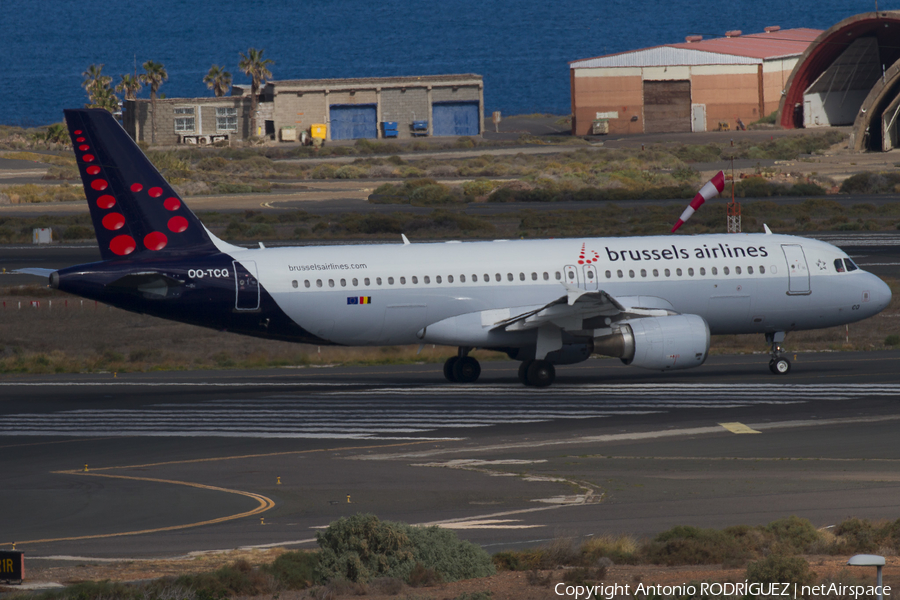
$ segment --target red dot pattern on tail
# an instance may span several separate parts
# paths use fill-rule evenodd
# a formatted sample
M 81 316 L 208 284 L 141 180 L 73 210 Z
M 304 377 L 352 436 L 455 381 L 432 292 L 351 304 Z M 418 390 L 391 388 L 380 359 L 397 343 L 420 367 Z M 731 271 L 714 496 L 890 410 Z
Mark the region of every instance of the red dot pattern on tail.
M 102 220 L 102 223 L 105 228 L 109 230 L 117 230 L 122 228 L 125 224 L 125 219 L 123 215 L 115 212 L 107 214 Z
M 167 237 L 162 232 L 151 232 L 144 237 L 144 245 L 149 250 L 155 251 L 162 250 L 166 245 L 168 241 Z
M 96 202 L 98 207 L 102 209 L 108 209 L 116 204 L 116 200 L 113 196 L 108 194 L 104 194 L 99 197 Z
M 136 249 L 136 241 L 130 235 L 119 235 L 112 239 L 110 243 L 110 250 L 114 253 L 120 256 L 128 255 Z
M 91 188 L 97 191 L 102 191 L 108 188 L 108 182 L 103 179 L 96 179 L 91 182 Z
M 180 233 L 184 231 L 188 228 L 188 221 L 184 217 L 177 216 L 170 218 L 167 225 L 168 225 L 169 230 L 175 233 Z
M 138 183 L 133 183 L 130 187 L 131 191 L 136 193 L 141 191 L 144 189 L 143 188 L 142 184 Z
M 180 199 L 173 197 L 169 197 L 164 201 L 163 205 L 167 210 L 171 211 L 175 211 L 179 209 L 181 205 Z
M 86 172 L 90 175 L 97 175 L 99 174 L 101 170 L 99 166 L 93 165 L 88 167 L 87 166 Z

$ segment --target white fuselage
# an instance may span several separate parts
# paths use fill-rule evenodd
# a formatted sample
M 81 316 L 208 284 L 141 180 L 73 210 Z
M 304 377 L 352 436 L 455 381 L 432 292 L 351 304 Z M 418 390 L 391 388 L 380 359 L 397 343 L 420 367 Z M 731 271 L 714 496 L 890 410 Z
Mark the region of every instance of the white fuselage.
M 424 342 L 485 347 L 533 343 L 533 336 L 489 333 L 496 323 L 541 306 L 566 294 L 564 282 L 590 291 L 602 290 L 627 305 L 658 308 L 704 317 L 713 334 L 759 333 L 823 328 L 861 320 L 882 310 L 890 300 L 890 290 L 880 279 L 862 270 L 839 272 L 835 262 L 849 257 L 831 244 L 805 238 L 767 234 L 715 234 L 711 235 L 433 243 L 327 246 L 258 249 L 230 252 L 234 259 L 257 269 L 259 281 L 291 319 L 310 333 L 336 344 L 353 345 L 411 344 Z M 454 317 L 452 328 L 438 325 Z

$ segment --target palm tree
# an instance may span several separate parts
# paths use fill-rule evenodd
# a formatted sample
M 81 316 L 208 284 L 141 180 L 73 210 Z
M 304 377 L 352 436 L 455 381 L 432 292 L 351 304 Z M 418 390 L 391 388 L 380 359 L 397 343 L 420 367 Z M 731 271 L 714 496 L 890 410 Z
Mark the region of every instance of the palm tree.
M 85 77 L 82 85 L 87 90 L 89 102 L 85 106 L 89 108 L 104 108 L 114 113 L 119 107 L 119 102 L 110 86 L 113 78 L 102 74 L 103 64 L 97 65 L 92 63 L 86 71 L 81 74 Z
M 52 143 L 65 143 L 69 141 L 68 129 L 64 123 L 57 123 L 49 126 L 44 137 L 45 141 Z
M 125 96 L 125 100 L 136 100 L 136 95 L 141 89 L 141 82 L 139 77 L 129 74 L 125 74 L 121 76 L 121 80 L 115 89 L 119 92 L 124 92 Z
M 207 85 L 207 87 L 213 90 L 216 97 L 224 96 L 227 92 L 232 82 L 232 75 L 222 67 L 218 65 L 213 65 L 203 80 Z
M 251 77 L 251 137 L 256 136 L 257 128 L 257 114 L 258 96 L 261 85 L 265 83 L 272 75 L 267 66 L 275 63 L 274 61 L 262 58 L 264 50 L 258 50 L 254 48 L 249 48 L 247 55 L 240 53 L 241 59 L 239 66 L 242 72 Z
M 150 87 L 151 93 L 151 143 L 156 144 L 156 124 L 155 120 L 157 92 L 162 83 L 168 79 L 168 75 L 163 64 L 149 60 L 142 65 L 145 70 L 139 77 L 141 83 Z

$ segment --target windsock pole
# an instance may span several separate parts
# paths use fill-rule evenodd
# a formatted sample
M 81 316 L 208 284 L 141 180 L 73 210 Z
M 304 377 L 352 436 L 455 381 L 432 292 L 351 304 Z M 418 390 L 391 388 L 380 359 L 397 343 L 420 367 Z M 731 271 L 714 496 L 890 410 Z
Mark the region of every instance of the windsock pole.
M 693 214 L 705 201 L 710 199 L 722 192 L 724 188 L 725 178 L 723 171 L 719 171 L 714 177 L 703 186 L 693 199 L 672 228 L 671 232 L 673 233 L 690 218 Z

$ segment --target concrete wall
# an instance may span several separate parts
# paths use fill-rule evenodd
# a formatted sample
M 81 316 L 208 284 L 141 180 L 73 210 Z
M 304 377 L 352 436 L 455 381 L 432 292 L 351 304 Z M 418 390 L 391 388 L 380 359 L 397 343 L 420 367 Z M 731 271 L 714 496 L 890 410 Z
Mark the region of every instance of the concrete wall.
M 590 133 L 596 113 L 617 112 L 617 117 L 609 120 L 609 134 L 643 133 L 643 80 L 640 68 L 610 68 L 608 69 L 573 69 L 571 78 L 574 120 L 574 135 L 586 135 Z M 632 121 L 632 117 L 637 117 L 637 121 Z
M 645 129 L 643 114 L 644 102 L 642 89 L 643 81 L 687 80 L 691 82 L 691 105 L 705 105 L 706 130 L 715 130 L 721 122 L 728 122 L 732 129 L 736 127 L 738 117 L 746 125 L 777 109 L 780 93 L 781 78 L 788 78 L 780 68 L 771 67 L 767 81 L 765 69 L 760 70 L 760 65 L 704 65 L 696 66 L 588 68 L 571 70 L 570 78 L 574 119 L 573 135 L 586 135 L 590 133 L 593 121 L 599 113 L 618 113 L 616 118 L 609 119 L 609 134 L 643 133 Z M 795 61 L 783 61 L 789 73 Z M 766 89 L 770 89 L 771 101 L 766 100 Z
M 248 137 L 250 124 L 250 98 L 230 97 L 216 98 L 188 98 L 158 99 L 156 103 L 157 112 L 156 125 L 156 145 L 174 145 L 180 143 L 184 135 L 228 135 L 230 139 L 244 139 Z M 152 138 L 152 103 L 147 98 L 133 101 L 126 101 L 123 114 L 123 126 L 132 138 L 138 141 L 150 142 Z M 234 108 L 237 112 L 237 131 L 221 131 L 217 129 L 216 108 Z M 187 131 L 175 131 L 175 118 L 187 118 L 194 117 L 194 129 Z M 193 114 L 175 114 L 175 108 L 193 108 Z

